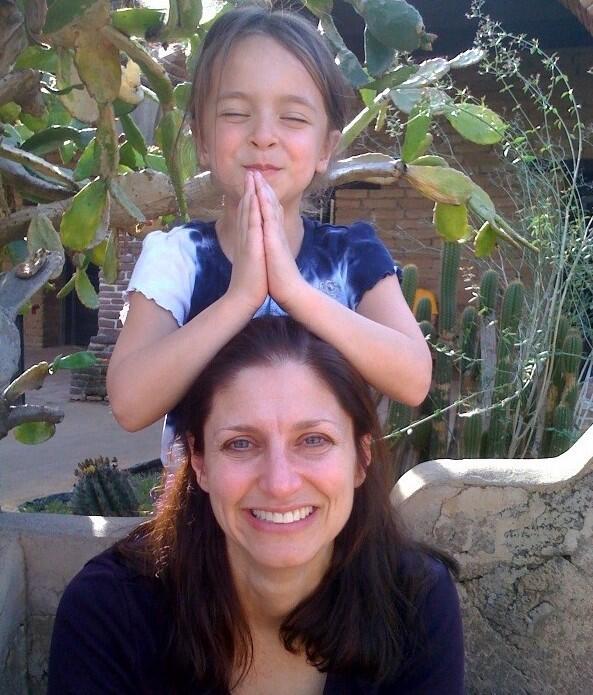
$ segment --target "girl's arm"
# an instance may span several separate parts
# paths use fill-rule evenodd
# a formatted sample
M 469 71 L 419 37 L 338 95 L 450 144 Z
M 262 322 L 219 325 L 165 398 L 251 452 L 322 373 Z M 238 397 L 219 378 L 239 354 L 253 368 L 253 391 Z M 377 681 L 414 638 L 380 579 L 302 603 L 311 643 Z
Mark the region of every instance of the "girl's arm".
M 131 294 L 128 315 L 110 360 L 107 373 L 107 390 L 114 417 L 123 428 L 129 431 L 137 431 L 155 422 L 176 405 L 208 362 L 253 316 L 254 310 L 238 296 L 226 294 L 203 311 L 180 329 L 172 314 L 138 292 Z
M 269 293 L 293 318 L 340 351 L 372 386 L 392 399 L 410 405 L 419 405 L 427 395 L 431 380 L 432 362 L 428 346 L 403 296 L 396 276 L 389 276 L 382 279 L 363 295 L 355 312 L 311 286 L 303 279 L 291 254 L 284 231 L 283 209 L 271 187 L 261 175 L 256 174 L 255 183 L 261 210 Z
M 369 384 L 392 399 L 411 406 L 419 405 L 427 395 L 431 381 L 432 363 L 429 348 L 404 298 L 396 276 L 388 276 L 379 281 L 375 286 L 364 294 L 355 312 L 311 286 L 304 281 L 292 301 L 285 305 L 287 312 L 318 336 L 338 349 L 359 372 Z
M 226 293 L 181 328 L 172 314 L 137 291 L 131 294 L 127 317 L 110 360 L 107 375 L 107 390 L 114 416 L 121 426 L 130 431 L 139 430 L 155 422 L 177 404 L 210 359 L 248 322 L 267 296 L 268 291 L 260 212 L 256 199 L 252 176 L 246 176 L 245 193 L 238 207 L 237 212 L 233 268 L 229 287 Z

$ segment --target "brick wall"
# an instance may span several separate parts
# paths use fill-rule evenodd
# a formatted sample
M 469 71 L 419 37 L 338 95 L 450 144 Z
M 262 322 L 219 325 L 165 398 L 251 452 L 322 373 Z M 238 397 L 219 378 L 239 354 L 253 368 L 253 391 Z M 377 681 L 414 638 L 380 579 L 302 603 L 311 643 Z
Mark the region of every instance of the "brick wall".
M 90 341 L 88 349 L 96 355 L 99 361 L 98 365 L 91 369 L 77 371 L 72 373 L 70 395 L 72 400 L 103 400 L 107 399 L 105 381 L 107 366 L 121 326 L 119 319 L 124 303 L 123 292 L 127 287 L 136 260 L 141 250 L 141 242 L 122 231 L 118 231 L 118 254 L 119 270 L 116 284 L 105 283 L 100 275 L 99 295 L 100 303 L 98 314 L 98 333 Z
M 44 335 L 44 300 L 48 298 L 44 290 L 40 290 L 31 297 L 31 309 L 23 316 L 23 334 L 27 346 L 31 348 L 41 348 L 46 346 Z

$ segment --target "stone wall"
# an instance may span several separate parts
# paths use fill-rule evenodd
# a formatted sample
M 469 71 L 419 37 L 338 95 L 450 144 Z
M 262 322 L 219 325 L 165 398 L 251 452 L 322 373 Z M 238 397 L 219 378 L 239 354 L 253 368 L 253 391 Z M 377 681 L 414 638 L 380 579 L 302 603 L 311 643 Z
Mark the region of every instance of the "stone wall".
M 391 498 L 417 536 L 450 552 L 461 563 L 459 590 L 463 611 L 470 693 L 590 694 L 593 682 L 593 452 L 593 429 L 589 429 L 569 451 L 556 459 L 528 460 L 473 460 L 425 462 L 406 474 L 394 489 Z
M 423 463 L 404 475 L 392 492 L 392 502 L 415 535 L 452 554 L 460 564 L 459 591 L 464 619 L 468 694 L 473 695 L 590 695 L 593 678 L 593 446 L 593 427 L 567 452 L 556 459 L 435 461 Z M 84 563 L 137 523 L 137 519 L 112 519 L 36 514 L 0 513 L 0 692 L 24 695 L 28 684 L 31 695 L 45 692 L 47 657 L 53 619 L 63 587 Z M 23 671 L 26 644 L 27 670 Z

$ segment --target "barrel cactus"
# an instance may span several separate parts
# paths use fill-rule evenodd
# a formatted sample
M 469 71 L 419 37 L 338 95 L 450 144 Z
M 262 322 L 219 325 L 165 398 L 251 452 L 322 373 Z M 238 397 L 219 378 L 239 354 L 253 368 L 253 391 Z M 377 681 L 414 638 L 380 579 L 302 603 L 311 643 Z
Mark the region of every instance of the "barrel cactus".
M 71 500 L 72 513 L 86 515 L 117 516 L 136 516 L 138 512 L 138 503 L 127 473 L 119 471 L 115 457 L 111 462 L 108 457 L 100 457 L 93 459 L 89 458 L 78 464 L 75 474 L 77 481 L 74 488 Z

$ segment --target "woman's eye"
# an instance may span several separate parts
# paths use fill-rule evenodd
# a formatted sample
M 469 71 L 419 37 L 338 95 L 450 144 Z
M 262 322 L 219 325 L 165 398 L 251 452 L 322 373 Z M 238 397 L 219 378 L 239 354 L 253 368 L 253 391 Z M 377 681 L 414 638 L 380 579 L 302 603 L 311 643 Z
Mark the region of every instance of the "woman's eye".
M 326 445 L 330 443 L 328 438 L 326 436 L 318 434 L 311 434 L 304 437 L 302 441 L 308 447 L 318 447 Z
M 232 451 L 244 451 L 248 450 L 252 447 L 252 443 L 250 440 L 243 438 L 239 438 L 232 440 L 226 444 L 226 448 L 230 449 Z

